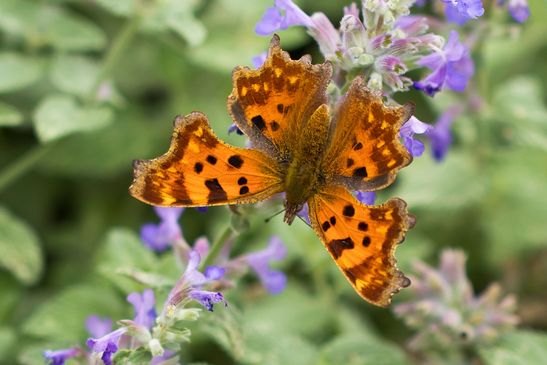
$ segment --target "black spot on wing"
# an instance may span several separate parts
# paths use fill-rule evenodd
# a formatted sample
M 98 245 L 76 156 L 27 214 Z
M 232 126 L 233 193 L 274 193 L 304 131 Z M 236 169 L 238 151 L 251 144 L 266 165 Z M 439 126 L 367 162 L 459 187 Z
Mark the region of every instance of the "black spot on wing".
M 228 159 L 228 163 L 232 166 L 239 169 L 242 165 L 244 161 L 243 160 L 240 155 L 233 155 Z
M 322 224 L 322 230 L 326 232 L 331 226 L 329 222 L 328 221 L 324 221 Z
M 342 212 L 344 216 L 349 217 L 353 217 L 355 213 L 355 208 L 352 206 L 354 205 L 348 204 L 350 205 L 346 205 L 343 209 L 343 212 Z
M 355 144 L 353 148 L 356 152 L 357 151 L 363 148 L 363 144 L 360 142 L 359 142 Z
M 237 182 L 239 186 L 240 185 L 241 186 L 242 185 L 246 185 L 248 181 L 247 180 L 245 177 L 240 177 Z
M 218 180 L 219 179 L 214 178 L 216 179 L 211 179 L 205 180 L 205 185 L 208 189 L 209 191 L 208 199 L 208 203 L 221 202 L 222 202 L 227 200 L 227 196 L 226 192 L 221 185 Z
M 366 168 L 367 167 L 359 167 L 361 168 L 356 168 L 353 172 L 353 176 L 355 177 L 359 177 L 363 178 L 368 176 L 368 174 Z
M 198 162 L 196 163 L 195 163 L 194 167 L 194 171 L 198 174 L 202 172 L 203 168 L 203 164 L 199 162 Z
M 239 194 L 242 195 L 247 194 L 249 192 L 249 188 L 246 186 L 242 186 L 240 189 Z
M 368 224 L 365 222 L 359 222 L 358 227 L 359 230 L 362 231 L 367 231 L 368 229 Z
M 212 155 L 208 155 L 206 158 L 206 161 L 212 165 L 215 165 L 217 161 L 217 158 L 216 157 Z
M 348 237 L 343 239 L 333 240 L 328 243 L 328 248 L 330 252 L 334 257 L 336 259 L 338 259 L 342 254 L 344 250 L 349 249 L 353 249 L 354 247 L 354 243 L 350 236 Z
M 278 122 L 274 120 L 270 124 L 271 130 L 275 132 L 276 131 L 280 128 L 280 126 Z
M 258 115 L 252 118 L 251 117 L 251 121 L 258 129 L 262 131 L 266 126 L 265 122 L 262 116 L 260 115 Z
M 370 237 L 369 236 L 365 236 L 362 241 L 362 243 L 364 247 L 368 247 L 370 245 L 371 241 Z
M 348 168 L 354 165 L 354 160 L 350 158 L 348 158 L 347 161 L 347 168 Z

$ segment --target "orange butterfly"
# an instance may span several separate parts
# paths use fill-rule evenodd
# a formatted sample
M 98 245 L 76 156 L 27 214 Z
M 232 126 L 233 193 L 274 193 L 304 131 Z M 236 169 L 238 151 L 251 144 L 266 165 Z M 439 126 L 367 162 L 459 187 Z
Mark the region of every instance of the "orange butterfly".
M 175 119 L 171 145 L 167 153 L 157 159 L 136 161 L 134 165 L 134 180 L 129 192 L 143 202 L 158 206 L 189 207 L 251 203 L 266 199 L 277 193 L 285 192 L 285 222 L 290 224 L 306 202 L 309 206 L 309 218 L 315 231 L 338 266 L 354 288 L 365 300 L 380 306 L 389 305 L 392 295 L 410 284 L 410 280 L 397 270 L 394 255 L 395 246 L 402 240 L 406 231 L 414 225 L 414 218 L 407 213 L 405 201 L 393 199 L 380 206 L 367 206 L 356 200 L 349 190 L 373 191 L 387 186 L 393 182 L 397 171 L 411 162 L 411 156 L 397 137 L 401 126 L 412 114 L 413 106 L 385 107 L 380 96 L 367 89 L 362 78 L 356 78 L 347 92 L 333 109 L 329 108 L 326 91 L 333 70 L 329 62 L 313 66 L 308 55 L 295 62 L 281 49 L 278 36 L 273 36 L 265 64 L 257 70 L 238 67 L 233 71 L 233 90 L 228 99 L 228 109 L 236 124 L 251 140 L 252 148 L 246 149 L 230 146 L 219 140 L 212 131 L 205 115 L 197 112 Z

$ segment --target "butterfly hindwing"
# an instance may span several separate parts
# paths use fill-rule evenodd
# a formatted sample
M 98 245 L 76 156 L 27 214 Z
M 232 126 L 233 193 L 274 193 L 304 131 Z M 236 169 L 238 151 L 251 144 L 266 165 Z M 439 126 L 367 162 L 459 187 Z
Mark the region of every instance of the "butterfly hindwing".
M 327 102 L 326 90 L 332 71 L 331 64 L 312 65 L 309 57 L 304 57 L 298 61 L 292 60 L 288 54 L 280 48 L 278 36 L 274 36 L 270 45 L 268 56 L 264 64 L 257 70 L 239 67 L 235 68 L 232 76 L 233 80 L 233 90 L 228 99 L 228 109 L 236 124 L 253 142 L 256 147 L 272 151 L 282 158 L 286 157 L 295 146 L 303 126 L 318 107 Z
M 413 224 L 413 217 L 408 215 L 406 209 L 406 205 L 401 199 L 393 199 L 380 206 L 367 206 L 356 200 L 345 188 L 331 186 L 308 200 L 310 220 L 314 229 L 340 269 L 360 296 L 371 303 L 382 306 L 387 306 L 390 302 L 392 294 L 409 285 L 410 281 L 396 267 L 394 252 L 397 244 L 402 241 L 404 234 Z
M 399 140 L 399 132 L 401 125 L 412 115 L 413 107 L 410 103 L 400 107 L 389 107 L 385 106 L 380 95 L 366 88 L 363 79 L 359 77 L 354 80 L 347 93 L 338 104 L 334 117 L 331 142 L 324 159 L 324 169 L 332 176 L 351 188 L 358 190 L 374 190 L 389 185 L 394 179 L 397 171 L 410 163 L 413 158 Z
M 134 180 L 129 192 L 135 197 L 147 203 L 162 206 L 199 206 L 250 203 L 265 199 L 282 189 L 280 174 L 276 169 L 277 163 L 260 151 L 229 146 L 218 139 L 211 129 L 205 114 L 195 112 L 183 117 L 176 117 L 171 145 L 168 152 L 164 155 L 152 160 L 139 160 L 134 163 Z

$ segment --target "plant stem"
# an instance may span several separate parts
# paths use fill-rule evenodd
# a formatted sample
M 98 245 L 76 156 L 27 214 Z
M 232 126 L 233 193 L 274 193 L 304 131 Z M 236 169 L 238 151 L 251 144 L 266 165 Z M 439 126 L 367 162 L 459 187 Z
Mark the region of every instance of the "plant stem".
M 226 243 L 229 239 L 233 232 L 231 225 L 228 225 L 223 232 L 217 239 L 212 246 L 207 256 L 200 266 L 200 271 L 202 271 L 208 266 L 212 264 Z
M 0 192 L 5 188 L 11 183 L 16 180 L 23 175 L 35 165 L 52 147 L 56 143 L 48 143 L 50 144 L 39 145 L 34 147 L 26 152 L 14 162 L 6 168 L 0 173 Z

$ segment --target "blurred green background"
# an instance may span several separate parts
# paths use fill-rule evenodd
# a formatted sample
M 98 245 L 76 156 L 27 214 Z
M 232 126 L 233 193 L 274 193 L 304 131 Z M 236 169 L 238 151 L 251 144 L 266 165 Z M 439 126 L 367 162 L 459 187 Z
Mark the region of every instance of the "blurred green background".
M 272 1 L 217 0 L 143 1 L 134 9 L 132 0 L 35 0 L 0 0 L 0 363 L 43 363 L 40 351 L 82 344 L 87 335 L 83 323 L 87 315 L 98 314 L 120 319 L 133 315 L 124 300 L 127 292 L 142 288 L 115 273 L 116 266 L 132 265 L 153 271 L 172 270 L 170 254 L 155 256 L 140 244 L 137 231 L 144 222 L 157 220 L 151 208 L 128 196 L 127 190 L 132 178 L 132 159 L 153 158 L 167 151 L 174 116 L 198 110 L 207 114 L 219 138 L 244 146 L 244 137 L 226 134 L 231 121 L 226 110 L 226 99 L 231 89 L 230 72 L 235 65 L 251 65 L 251 57 L 265 50 L 270 39 L 254 35 L 254 25 Z M 454 125 L 454 144 L 444 162 L 436 163 L 427 152 L 399 174 L 398 182 L 380 195 L 380 200 L 396 195 L 406 200 L 419 222 L 398 251 L 399 266 L 408 273 L 413 258 L 437 263 L 437 253 L 444 247 L 460 247 L 468 254 L 468 272 L 477 292 L 493 281 L 500 281 L 505 291 L 517 294 L 523 328 L 547 329 L 547 116 L 545 89 L 547 77 L 546 5 L 544 0 L 530 1 L 532 17 L 522 26 L 511 22 L 503 9 L 493 9 L 482 43 L 473 53 L 477 72 L 467 93 L 481 96 L 481 107 L 459 118 Z M 270 364 L 304 364 L 319 353 L 324 364 L 344 363 L 339 354 L 352 346 L 349 334 L 371 340 L 358 345 L 363 352 L 376 354 L 388 364 L 403 363 L 402 350 L 386 340 L 402 343 L 412 334 L 388 310 L 373 308 L 356 296 L 337 270 L 311 229 L 299 222 L 290 227 L 283 224 L 280 217 L 265 225 L 262 219 L 277 209 L 268 205 L 252 210 L 259 214 L 236 240 L 237 253 L 264 246 L 272 233 L 281 235 L 290 253 L 282 267 L 289 277 L 289 288 L 276 298 L 261 293 L 252 277 L 228 295 L 232 310 L 230 316 L 221 309 L 206 317 L 210 324 L 196 331 L 194 342 L 186 350 L 186 359 L 217 364 L 256 363 L 256 355 L 268 347 Z M 228 209 L 220 207 L 203 214 L 188 209 L 180 220 L 188 242 L 203 234 L 213 240 L 230 220 Z M 432 99 L 412 90 L 399 98 L 416 102 L 416 117 L 431 123 L 448 106 L 464 99 L 447 91 Z M 283 46 L 295 57 L 311 52 L 316 63 L 321 61 L 316 47 L 303 28 L 280 32 Z M 306 12 L 324 11 L 336 25 L 349 1 L 309 0 L 298 2 Z M 255 335 L 245 339 L 217 327 L 220 320 L 226 329 L 242 323 L 252 327 Z

